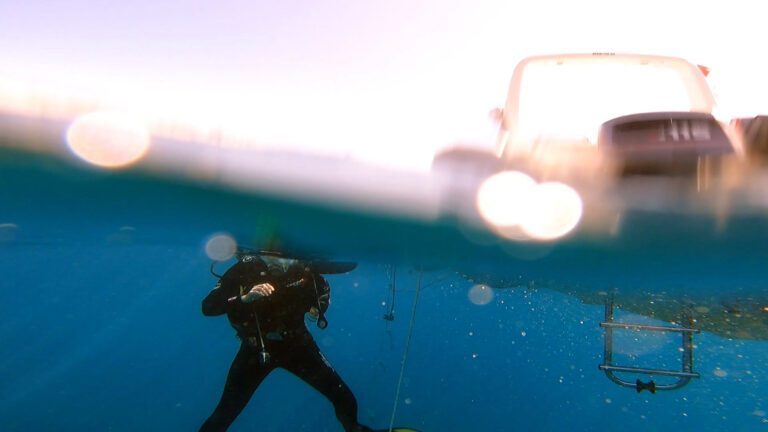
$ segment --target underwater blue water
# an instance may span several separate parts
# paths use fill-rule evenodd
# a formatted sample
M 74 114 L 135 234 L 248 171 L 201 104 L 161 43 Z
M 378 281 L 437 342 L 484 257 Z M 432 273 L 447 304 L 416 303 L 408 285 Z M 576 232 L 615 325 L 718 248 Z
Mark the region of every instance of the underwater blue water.
M 121 246 L 76 247 L 4 247 L 0 252 L 6 275 L 2 291 L 0 337 L 3 342 L 0 360 L 0 425 L 6 431 L 158 430 L 195 430 L 218 401 L 225 374 L 238 345 L 225 318 L 204 318 L 199 303 L 215 282 L 201 247 Z M 697 336 L 696 367 L 703 377 L 678 391 L 652 395 L 618 387 L 607 380 L 597 369 L 602 353 L 601 308 L 548 290 L 497 290 L 491 303 L 477 306 L 468 299 L 469 284 L 441 271 L 424 272 L 395 423 L 428 431 L 497 430 L 753 430 L 766 429 L 768 342 L 725 340 L 707 333 Z M 397 279 L 396 318 L 392 323 L 382 319 L 389 298 L 387 266 L 363 263 L 354 273 L 330 277 L 334 292 L 327 330 L 311 329 L 326 355 L 357 395 L 362 421 L 381 428 L 389 424 L 418 278 L 416 270 L 400 269 Z M 290 374 L 279 372 L 269 376 L 231 430 L 340 431 L 329 403 Z M 648 361 L 658 360 L 663 348 L 674 351 L 675 341 L 652 341 Z
M 603 308 L 548 289 L 496 289 L 488 304 L 475 304 L 468 296 L 472 284 L 447 268 L 433 267 L 421 272 L 404 255 L 395 261 L 395 321 L 383 320 L 391 303 L 390 276 L 392 266 L 373 255 L 354 257 L 361 265 L 350 274 L 329 276 L 333 294 L 326 331 L 309 325 L 322 350 L 358 398 L 361 422 L 380 428 L 388 427 L 396 401 L 395 425 L 413 426 L 423 431 L 547 430 L 560 431 L 635 431 L 768 430 L 768 341 L 731 340 L 708 333 L 696 335 L 695 368 L 703 376 L 682 389 L 653 395 L 615 386 L 598 370 L 603 348 Z M 57 193 L 44 200 L 44 191 L 23 203 L 17 189 L 3 191 L 3 223 L 15 223 L 14 239 L 0 242 L 3 276 L 0 294 L 0 431 L 195 431 L 216 405 L 238 342 L 224 317 L 206 318 L 200 312 L 200 301 L 216 283 L 203 245 L 217 228 L 161 201 L 145 203 L 163 219 L 132 212 L 117 187 L 113 204 L 89 200 L 84 188 L 69 195 Z M 230 431 L 341 431 L 328 401 L 288 373 L 277 371 L 265 381 Z M 617 363 L 679 368 L 678 340 L 672 336 L 632 335 L 617 337 Z M 395 399 L 409 331 L 413 330 L 399 396 Z M 119 237 L 123 225 L 135 227 L 135 239 Z M 148 196 L 161 185 L 136 185 Z M 643 317 L 620 315 L 624 320 L 643 321 Z M 229 264 L 221 262 L 215 269 L 222 273 Z M 17 186 L 36 183 L 31 177 Z M 412 316 L 417 287 L 419 298 Z

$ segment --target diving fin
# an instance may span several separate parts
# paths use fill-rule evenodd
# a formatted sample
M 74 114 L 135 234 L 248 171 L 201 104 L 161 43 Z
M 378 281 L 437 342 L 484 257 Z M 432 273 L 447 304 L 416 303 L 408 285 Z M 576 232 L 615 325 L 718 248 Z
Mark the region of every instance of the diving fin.
M 340 274 L 347 273 L 353 270 L 357 267 L 357 263 L 353 262 L 337 261 L 315 260 L 313 261 L 308 261 L 311 268 L 321 274 Z M 393 431 L 397 431 L 394 428 Z

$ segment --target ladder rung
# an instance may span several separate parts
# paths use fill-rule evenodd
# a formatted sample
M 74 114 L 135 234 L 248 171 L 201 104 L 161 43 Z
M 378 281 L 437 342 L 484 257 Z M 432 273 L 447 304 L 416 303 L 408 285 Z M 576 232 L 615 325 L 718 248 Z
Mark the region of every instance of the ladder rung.
M 600 326 L 605 328 L 606 327 L 635 330 L 642 330 L 657 331 L 668 332 L 691 333 L 699 333 L 700 329 L 686 328 L 674 327 L 656 326 L 636 324 L 632 324 L 611 322 L 601 322 Z
M 630 367 L 607 365 L 599 365 L 599 369 L 621 372 L 627 372 L 654 375 L 674 376 L 681 377 L 699 378 L 701 374 L 693 372 L 674 371 L 668 370 L 659 370 L 642 368 Z

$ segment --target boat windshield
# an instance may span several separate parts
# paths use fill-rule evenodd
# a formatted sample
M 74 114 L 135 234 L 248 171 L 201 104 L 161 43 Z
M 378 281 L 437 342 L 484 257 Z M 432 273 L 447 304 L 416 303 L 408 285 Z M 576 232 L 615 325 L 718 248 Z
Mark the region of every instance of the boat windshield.
M 666 111 L 691 111 L 693 107 L 681 71 L 663 63 L 611 61 L 600 60 L 570 62 L 564 61 L 532 62 L 524 68 L 520 86 L 517 133 L 520 138 L 531 140 L 543 137 L 586 138 L 592 143 L 596 143 L 596 137 L 600 124 L 615 117 L 634 113 Z

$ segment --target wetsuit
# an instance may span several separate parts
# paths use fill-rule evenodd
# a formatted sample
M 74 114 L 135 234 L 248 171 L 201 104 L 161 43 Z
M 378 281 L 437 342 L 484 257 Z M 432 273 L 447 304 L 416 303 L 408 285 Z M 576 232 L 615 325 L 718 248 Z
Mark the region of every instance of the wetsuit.
M 351 391 L 321 353 L 304 322 L 304 314 L 314 307 L 321 311 L 321 319 L 328 306 L 330 289 L 325 279 L 318 273 L 299 264 L 283 269 L 268 268 L 260 258 L 247 257 L 233 266 L 224 274 L 216 288 L 202 302 L 203 315 L 210 316 L 226 314 L 241 340 L 241 346 L 230 368 L 221 400 L 213 413 L 202 426 L 200 431 L 225 431 L 244 408 L 259 385 L 270 372 L 279 367 L 291 372 L 321 393 L 333 404 L 336 416 L 346 431 L 369 431 L 370 429 L 357 423 L 357 401 Z M 250 303 L 243 303 L 240 296 L 246 294 L 255 284 L 270 283 L 276 289 L 272 294 Z M 269 357 L 263 361 L 264 352 Z

